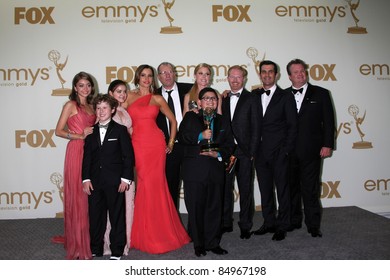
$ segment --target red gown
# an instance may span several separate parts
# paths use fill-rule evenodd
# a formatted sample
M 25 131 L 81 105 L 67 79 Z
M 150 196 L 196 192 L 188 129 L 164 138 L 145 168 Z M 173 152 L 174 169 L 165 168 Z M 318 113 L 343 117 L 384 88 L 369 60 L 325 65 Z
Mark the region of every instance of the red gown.
M 66 259 L 91 259 L 90 240 L 88 210 L 88 195 L 83 192 L 82 179 L 82 162 L 84 150 L 84 140 L 70 140 L 67 145 L 64 166 L 64 224 Z M 85 127 L 92 126 L 95 122 L 96 117 L 87 113 L 79 107 L 77 107 L 78 114 L 69 117 L 67 124 L 69 131 L 79 134 L 82 134 Z
M 166 154 L 165 150 L 166 146 L 163 133 L 158 127 L 156 123 L 156 118 L 159 111 L 159 106 L 149 105 L 152 95 L 142 96 L 127 108 L 133 123 L 132 143 L 135 155 L 135 166 L 137 177 L 133 224 L 131 235 L 131 247 L 148 253 L 157 254 L 163 253 L 177 249 L 190 242 L 190 238 L 181 222 L 175 206 L 169 192 L 165 172 Z

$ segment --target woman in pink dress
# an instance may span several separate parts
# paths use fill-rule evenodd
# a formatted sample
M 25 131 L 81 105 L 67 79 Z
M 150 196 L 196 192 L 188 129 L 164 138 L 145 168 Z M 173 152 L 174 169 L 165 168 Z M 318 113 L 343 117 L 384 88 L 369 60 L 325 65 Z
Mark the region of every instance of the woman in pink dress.
M 138 89 L 129 93 L 128 100 L 128 111 L 133 123 L 132 141 L 135 157 L 135 168 L 137 176 L 134 215 L 131 237 L 131 247 L 153 254 L 158 254 L 177 249 L 190 242 L 190 238 L 181 222 L 168 188 L 165 172 L 166 154 L 171 152 L 174 147 L 174 140 L 176 135 L 177 123 L 175 118 L 164 98 L 160 95 L 154 95 L 155 81 L 154 69 L 148 65 L 140 65 L 136 70 L 134 82 Z M 163 132 L 157 127 L 156 120 L 159 110 L 168 117 L 170 124 L 170 140 L 167 147 Z
M 115 80 L 110 83 L 108 90 L 108 94 L 114 97 L 118 101 L 119 105 L 115 114 L 113 117 L 114 121 L 127 127 L 130 136 L 132 132 L 132 122 L 130 117 L 128 113 L 124 107 L 124 102 L 126 101 L 128 93 L 128 85 L 124 81 L 120 80 Z M 127 256 L 130 247 L 132 223 L 133 221 L 134 206 L 135 184 L 132 182 L 129 189 L 125 192 L 126 220 L 126 240 L 127 242 L 123 254 Z M 107 227 L 104 238 L 104 255 L 111 255 L 109 236 L 111 228 L 111 225 L 109 219 L 107 221 Z
M 91 259 L 90 239 L 88 213 L 88 198 L 87 194 L 83 192 L 81 172 L 83 155 L 84 141 L 87 135 L 91 134 L 96 118 L 91 103 L 95 90 L 94 83 L 90 75 L 84 72 L 80 72 L 73 78 L 72 87 L 72 91 L 69 96 L 69 101 L 64 105 L 55 130 L 56 136 L 69 139 L 66 150 L 64 166 L 64 197 L 63 201 L 64 205 L 64 244 L 67 259 Z

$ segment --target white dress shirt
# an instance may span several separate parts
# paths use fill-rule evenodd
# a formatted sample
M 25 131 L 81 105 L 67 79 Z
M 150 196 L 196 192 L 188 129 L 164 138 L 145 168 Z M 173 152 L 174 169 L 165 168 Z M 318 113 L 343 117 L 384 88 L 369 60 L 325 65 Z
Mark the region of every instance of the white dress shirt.
M 264 93 L 265 94 L 262 94 L 261 98 L 263 110 L 263 115 L 264 117 L 267 108 L 269 104 L 276 89 L 276 85 L 273 85 L 272 87 L 267 90 L 270 90 L 270 94 L 268 95 Z
M 181 104 L 178 89 L 177 84 L 175 83 L 173 88 L 172 89 L 171 96 L 173 100 L 175 112 L 174 112 L 177 122 L 177 126 L 179 129 L 179 126 L 183 118 L 181 107 Z M 162 95 L 167 102 L 168 102 L 168 93 L 165 91 L 167 91 L 163 86 L 162 88 Z M 168 128 L 169 126 L 170 128 L 168 118 L 166 118 Z
M 294 93 L 294 97 L 296 101 L 297 111 L 299 112 L 307 89 L 308 84 L 307 83 L 302 87 L 300 88 L 304 88 L 303 89 L 302 93 L 298 92 L 295 95 Z M 299 88 L 291 87 L 294 89 L 298 89 Z

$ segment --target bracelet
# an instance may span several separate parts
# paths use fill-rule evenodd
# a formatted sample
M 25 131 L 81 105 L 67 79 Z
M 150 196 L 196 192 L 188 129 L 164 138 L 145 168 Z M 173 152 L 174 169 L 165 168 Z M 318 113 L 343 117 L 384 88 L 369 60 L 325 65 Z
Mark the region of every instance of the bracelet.
M 67 139 L 71 140 L 71 136 L 70 133 L 67 133 L 67 137 L 66 135 Z
M 169 140 L 168 145 L 169 145 L 173 146 L 175 142 L 175 140 Z

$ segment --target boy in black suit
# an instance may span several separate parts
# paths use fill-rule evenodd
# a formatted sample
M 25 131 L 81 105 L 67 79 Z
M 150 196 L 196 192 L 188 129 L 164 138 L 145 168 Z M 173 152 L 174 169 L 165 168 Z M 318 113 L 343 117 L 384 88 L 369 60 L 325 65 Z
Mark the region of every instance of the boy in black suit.
M 91 249 L 93 256 L 102 256 L 103 252 L 104 237 L 107 221 L 107 210 L 111 224 L 110 241 L 110 247 L 112 254 L 110 259 L 117 260 L 121 259 L 126 242 L 125 207 L 125 199 L 124 192 L 128 190 L 133 177 L 134 155 L 130 137 L 125 126 L 119 124 L 112 120 L 112 116 L 115 114 L 118 103 L 115 99 L 107 94 L 95 97 L 93 104 L 99 122 L 94 125 L 93 133 L 88 136 L 85 140 L 82 170 L 83 188 L 88 195 L 90 232 L 91 238 Z

